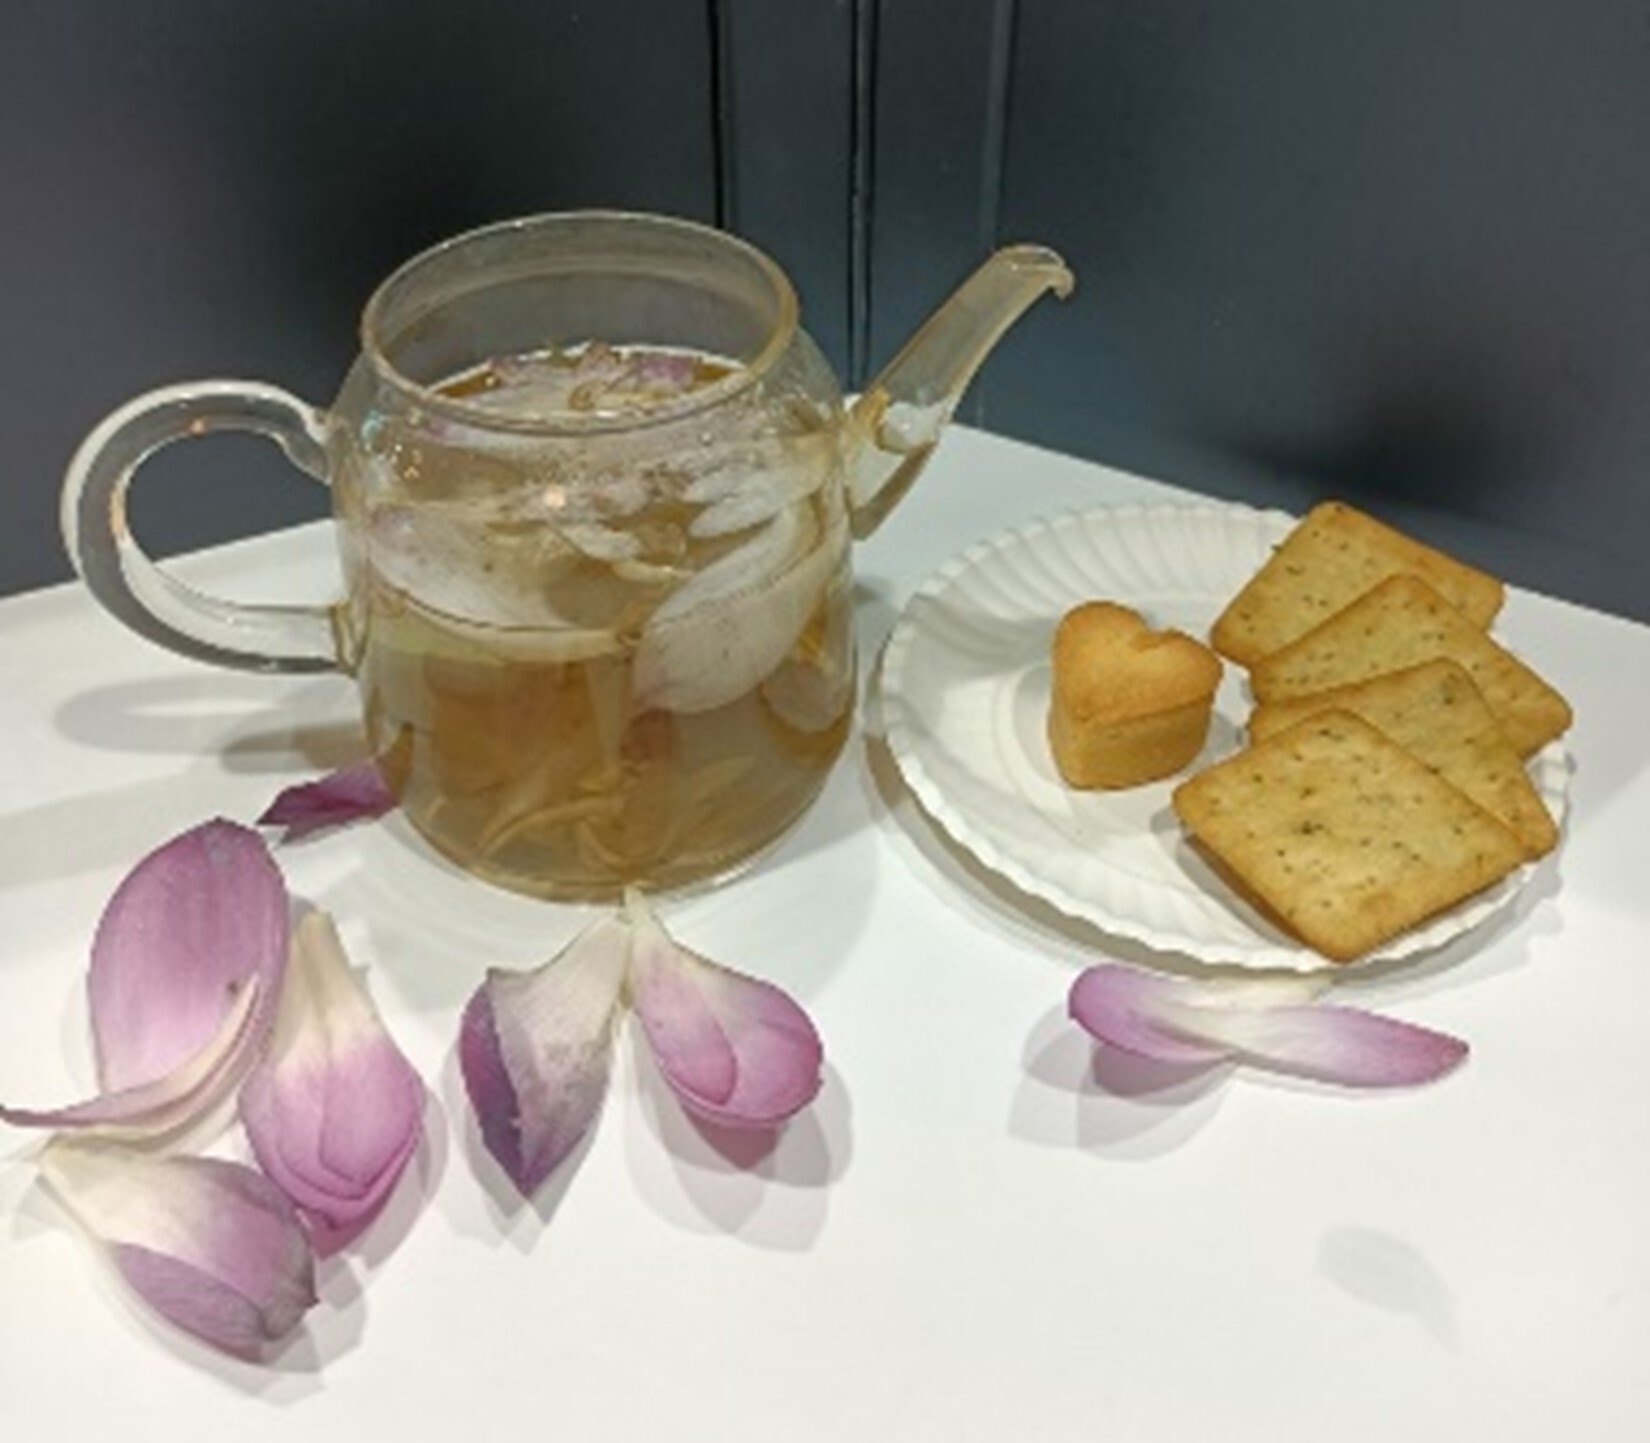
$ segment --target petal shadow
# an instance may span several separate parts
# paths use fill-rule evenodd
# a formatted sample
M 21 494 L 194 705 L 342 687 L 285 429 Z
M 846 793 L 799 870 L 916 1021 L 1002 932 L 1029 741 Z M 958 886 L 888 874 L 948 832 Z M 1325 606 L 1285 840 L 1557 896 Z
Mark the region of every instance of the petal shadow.
M 1077 1149 L 1123 1160 L 1142 1160 L 1163 1155 L 1184 1143 L 1210 1121 L 1219 1106 L 1231 1068 L 1227 1063 L 1195 1067 L 1175 1066 L 1141 1059 L 1094 1042 L 1067 1017 L 1063 1006 L 1054 1006 L 1037 1023 L 1023 1051 L 1023 1076 L 1010 1108 L 1009 1127 L 1016 1136 L 1045 1146 Z

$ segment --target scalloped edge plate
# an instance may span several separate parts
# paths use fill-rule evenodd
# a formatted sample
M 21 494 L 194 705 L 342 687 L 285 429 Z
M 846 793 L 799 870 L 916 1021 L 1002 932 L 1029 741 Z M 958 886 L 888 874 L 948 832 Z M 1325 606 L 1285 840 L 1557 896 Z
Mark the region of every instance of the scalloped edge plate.
M 1084 600 L 1104 597 L 1136 607 L 1155 628 L 1174 626 L 1202 638 L 1222 608 L 1296 522 L 1294 516 L 1233 505 L 1109 506 L 1040 520 L 976 544 L 940 568 L 913 594 L 890 635 L 880 669 L 880 698 L 887 745 L 913 794 L 936 823 L 979 861 L 1024 891 L 1108 932 L 1203 962 L 1295 971 L 1344 969 L 1282 933 L 1218 879 L 1187 840 L 1170 807 L 1176 778 L 1118 792 L 1076 792 L 1061 783 L 1048 751 L 1045 730 L 1050 678 L 1047 656 L 1053 629 L 1066 610 Z M 1509 905 L 1535 872 L 1531 862 L 1486 891 L 1398 937 L 1352 966 L 1413 957 L 1466 933 Z M 1181 777 L 1239 746 L 1249 702 L 1241 668 L 1227 665 L 1205 749 Z M 1532 781 L 1561 825 L 1566 811 L 1569 764 L 1563 745 L 1554 741 L 1531 760 Z

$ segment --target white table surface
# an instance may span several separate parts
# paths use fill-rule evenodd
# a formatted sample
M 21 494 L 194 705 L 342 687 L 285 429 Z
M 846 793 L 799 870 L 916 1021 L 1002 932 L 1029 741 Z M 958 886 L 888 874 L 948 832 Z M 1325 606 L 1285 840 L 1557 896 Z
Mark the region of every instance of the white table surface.
M 685 945 L 786 985 L 812 1011 L 828 1049 L 825 1090 L 765 1157 L 727 1158 L 685 1120 L 624 1033 L 607 1107 L 589 1144 L 530 1207 L 511 1207 L 478 1154 L 452 1055 L 458 1011 L 486 965 L 526 966 L 551 956 L 591 913 L 502 896 L 433 863 L 393 818 L 282 852 L 292 890 L 334 913 L 388 1020 L 432 1091 L 425 1148 L 363 1245 L 323 1267 L 322 1304 L 266 1368 L 225 1360 L 141 1316 L 35 1179 L 35 1136 L 0 1130 L 0 1434 L 19 1443 L 135 1437 L 193 1440 L 341 1439 L 1006 1440 L 1634 1440 L 1650 1437 L 1650 730 L 1650 628 L 1515 592 L 1501 630 L 1575 705 L 1567 837 L 1508 916 L 1424 963 L 1347 986 L 1350 1000 L 1465 1036 L 1474 1049 L 1465 1069 L 1429 1089 L 1360 1095 L 1229 1069 L 1159 1090 L 1096 1054 L 1063 1014 L 1075 972 L 1120 947 L 1003 886 L 942 838 L 910 799 L 867 716 L 816 809 L 752 873 L 663 913 Z M 252 820 L 278 788 L 357 755 L 352 689 L 342 678 L 274 679 L 217 671 L 174 658 L 125 633 L 73 585 L 0 602 L 0 1098 L 65 1102 L 92 1089 L 82 979 L 92 925 L 116 881 L 144 851 L 210 815 Z M 957 428 L 910 499 L 858 556 L 862 653 L 868 675 L 904 600 L 933 567 L 976 538 L 1064 509 L 1184 493 Z M 191 558 L 191 579 L 268 599 L 319 599 L 333 584 L 329 534 L 319 525 Z

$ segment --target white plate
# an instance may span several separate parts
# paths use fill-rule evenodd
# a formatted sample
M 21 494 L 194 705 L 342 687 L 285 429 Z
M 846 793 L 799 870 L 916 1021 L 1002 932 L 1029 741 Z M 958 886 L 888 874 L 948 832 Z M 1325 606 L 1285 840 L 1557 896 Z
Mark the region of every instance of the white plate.
M 1312 971 L 1332 964 L 1279 931 L 1220 881 L 1189 844 L 1169 805 L 1174 779 L 1118 792 L 1075 792 L 1059 781 L 1045 736 L 1050 677 L 1047 656 L 1054 626 L 1071 605 L 1099 597 L 1138 608 L 1152 627 L 1174 626 L 1199 637 L 1295 522 L 1284 514 L 1223 505 L 1105 508 L 1037 522 L 976 545 L 940 569 L 911 599 L 890 637 L 880 676 L 887 743 L 909 786 L 928 813 L 962 846 L 1021 889 L 1114 934 L 1210 963 Z M 1413 956 L 1459 936 L 1509 904 L 1534 871 L 1529 864 L 1485 892 L 1399 937 L 1363 961 Z M 1205 750 L 1188 772 L 1237 748 L 1250 702 L 1240 669 L 1227 666 Z M 1562 822 L 1569 771 L 1564 749 L 1554 742 L 1533 759 L 1531 776 L 1549 808 Z

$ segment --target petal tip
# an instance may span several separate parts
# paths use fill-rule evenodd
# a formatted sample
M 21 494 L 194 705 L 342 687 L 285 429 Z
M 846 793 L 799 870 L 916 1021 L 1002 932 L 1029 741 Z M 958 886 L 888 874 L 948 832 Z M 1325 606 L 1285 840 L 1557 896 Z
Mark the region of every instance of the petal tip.
M 605 917 L 587 926 L 552 962 L 527 972 L 491 970 L 465 1007 L 460 1023 L 459 1064 L 484 1147 L 524 1198 L 530 1198 L 572 1152 L 597 1119 L 607 1090 L 614 1027 L 630 954 L 630 928 Z
M 777 985 L 713 962 L 677 944 L 651 917 L 639 932 L 632 967 L 632 999 L 655 1063 L 683 1106 L 702 1118 L 725 1127 L 769 1128 L 780 1125 L 814 1101 L 823 1085 L 824 1047 L 813 1021 L 796 1000 Z
M 283 843 L 295 842 L 324 831 L 361 821 L 371 820 L 394 809 L 397 802 L 376 760 L 369 759 L 340 769 L 321 778 L 282 789 L 257 819 L 257 825 L 279 830 Z
M 334 923 L 325 912 L 306 913 L 294 934 L 286 984 L 268 1047 L 240 1090 L 240 1115 L 261 1168 L 294 1202 L 307 1223 L 324 1236 L 357 1234 L 382 1208 L 419 1144 L 427 1098 L 420 1077 L 387 1031 L 360 975 L 352 968 Z

